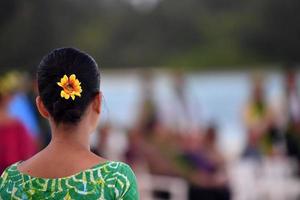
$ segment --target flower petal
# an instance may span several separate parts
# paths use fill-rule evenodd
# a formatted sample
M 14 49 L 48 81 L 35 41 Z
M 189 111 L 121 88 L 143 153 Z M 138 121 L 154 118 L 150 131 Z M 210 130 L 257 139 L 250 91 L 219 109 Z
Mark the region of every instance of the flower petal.
M 78 86 L 80 85 L 80 83 L 78 79 L 77 78 L 74 82 L 75 85 Z
M 74 95 L 81 97 L 81 96 L 80 92 L 74 92 Z
M 62 90 L 60 94 L 62 98 L 65 96 L 65 92 Z
M 81 89 L 80 86 L 74 86 L 74 88 L 73 88 L 75 92 L 77 92 Z
M 63 90 L 61 92 L 61 97 L 67 99 L 69 99 L 70 95 Z
M 72 74 L 69 79 L 71 82 L 75 82 L 76 80 L 76 75 L 74 74 Z
M 62 79 L 61 80 L 61 84 L 64 85 L 68 82 L 68 78 L 67 75 L 64 75 Z
M 69 94 L 65 94 L 64 98 L 68 100 L 70 97 L 70 95 Z

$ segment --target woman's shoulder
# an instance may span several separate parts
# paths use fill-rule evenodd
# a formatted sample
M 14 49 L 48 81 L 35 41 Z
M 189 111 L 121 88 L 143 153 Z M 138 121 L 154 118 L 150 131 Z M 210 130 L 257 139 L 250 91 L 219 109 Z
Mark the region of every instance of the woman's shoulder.
M 16 163 L 15 163 L 6 168 L 2 173 L 0 177 L 0 190 L 2 186 L 12 178 L 16 177 L 18 173 L 17 166 L 19 162 L 18 162 Z
M 130 175 L 134 175 L 134 174 L 130 166 L 127 164 L 123 162 L 119 161 L 107 161 L 102 164 L 99 164 L 99 169 L 103 169 L 103 172 L 107 174 L 109 174 L 113 176 L 118 175 L 122 175 L 126 176 Z
M 130 166 L 127 164 L 123 162 L 119 161 L 106 161 L 104 162 L 98 163 L 98 164 L 94 166 L 89 169 L 82 171 L 83 172 L 87 171 L 85 172 L 91 171 L 89 172 L 101 171 L 102 173 L 115 175 L 119 173 L 124 173 L 128 174 L 133 173 L 133 172 Z M 20 161 L 13 164 L 6 168 L 4 172 L 2 173 L 1 178 L 2 178 L 5 176 L 15 176 L 15 174 L 19 173 L 18 166 L 21 162 L 22 161 Z
M 103 163 L 106 164 L 111 167 L 119 170 L 124 169 L 131 169 L 131 168 L 127 163 L 120 161 L 114 161 L 108 160 Z
M 136 180 L 135 174 L 129 165 L 123 162 L 117 161 L 109 161 L 104 164 L 105 165 L 100 165 L 99 169 L 101 169 L 99 171 L 101 175 L 99 176 L 103 177 L 103 181 L 109 185 L 114 185 L 119 184 L 127 186 L 129 186 L 133 184 L 135 184 Z
M 22 161 L 18 161 L 18 162 L 12 164 L 5 169 L 2 174 L 1 176 L 2 178 L 5 174 L 10 175 L 13 173 L 17 172 L 18 171 L 17 168 L 18 164 Z
M 112 189 L 111 194 L 116 197 L 122 199 L 126 200 L 128 199 L 133 200 L 137 200 L 139 195 L 138 192 L 137 188 L 137 184 L 135 175 L 133 171 L 129 165 L 123 162 L 115 161 L 110 161 L 106 163 L 104 173 L 104 183 L 107 187 Z
M 98 182 L 103 182 L 114 185 L 117 181 L 122 180 L 126 182 L 135 179 L 135 176 L 130 166 L 124 162 L 116 161 L 106 161 L 98 164 L 90 168 L 73 175 L 67 177 L 57 178 L 56 179 L 62 179 L 66 180 L 75 178 L 76 179 L 84 179 L 88 180 L 92 182 L 94 180 Z M 26 177 L 29 179 L 36 180 L 40 179 L 47 180 L 53 180 L 48 178 L 43 178 L 33 177 L 29 175 L 21 173 L 18 169 L 20 162 L 16 162 L 8 167 L 3 172 L 0 177 L 0 187 L 7 182 L 19 182 L 20 177 L 22 178 Z

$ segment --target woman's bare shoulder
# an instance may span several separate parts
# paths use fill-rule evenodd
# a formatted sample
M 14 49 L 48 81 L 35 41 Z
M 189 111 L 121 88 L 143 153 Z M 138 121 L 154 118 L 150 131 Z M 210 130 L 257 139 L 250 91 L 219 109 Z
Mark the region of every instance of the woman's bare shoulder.
M 50 154 L 45 152 L 41 151 L 31 158 L 25 161 L 19 163 L 18 167 L 17 167 L 20 172 L 31 176 L 45 178 L 56 178 L 67 177 L 90 168 L 98 164 L 104 163 L 109 161 L 105 159 L 92 153 L 81 153 L 81 155 L 69 155 L 62 156 Z

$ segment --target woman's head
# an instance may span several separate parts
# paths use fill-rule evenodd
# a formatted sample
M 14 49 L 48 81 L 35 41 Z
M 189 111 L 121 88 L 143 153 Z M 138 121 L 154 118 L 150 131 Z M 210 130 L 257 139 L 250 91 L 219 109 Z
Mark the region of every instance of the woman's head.
M 96 62 L 92 57 L 85 53 L 73 48 L 60 48 L 52 51 L 44 57 L 38 67 L 37 76 L 39 96 L 37 99 L 37 105 L 42 115 L 53 120 L 57 124 L 67 124 L 74 125 L 81 121 L 90 105 L 95 101 L 99 104 L 101 103 L 100 94 L 100 73 Z M 74 80 L 75 75 L 77 80 L 77 88 L 73 88 L 75 85 L 69 85 L 62 79 L 67 77 Z M 77 95 L 67 95 L 63 92 L 66 87 L 70 89 L 77 89 Z M 100 114 L 100 105 L 95 105 L 99 107 L 95 111 L 99 110 Z M 79 80 L 80 86 L 78 83 Z

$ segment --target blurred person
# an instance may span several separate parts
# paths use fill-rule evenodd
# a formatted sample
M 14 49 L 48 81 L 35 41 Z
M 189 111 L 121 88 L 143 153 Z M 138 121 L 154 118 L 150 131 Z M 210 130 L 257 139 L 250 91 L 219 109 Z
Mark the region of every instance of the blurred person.
M 285 105 L 286 103 L 287 122 L 285 138 L 286 138 L 286 144 L 287 152 L 288 156 L 292 157 L 296 159 L 298 164 L 298 173 L 300 176 L 300 120 L 300 100 L 298 88 L 297 83 L 297 75 L 296 71 L 292 68 L 287 70 L 285 77 L 286 96 L 286 100 Z
M 177 159 L 179 155 L 179 146 L 176 140 L 175 134 L 174 134 L 161 123 L 157 122 L 154 126 L 154 128 L 150 134 L 146 135 L 143 139 L 143 152 L 145 156 L 147 164 L 151 173 L 158 175 L 162 175 L 175 176 L 179 175 L 178 170 L 176 163 Z
M 130 165 L 134 170 L 136 174 L 139 185 L 139 190 L 141 199 L 145 200 L 152 199 L 152 189 L 151 178 L 147 161 L 145 150 L 147 145 L 145 139 L 145 134 L 141 134 L 140 127 L 137 126 L 130 129 L 129 128 L 128 135 L 128 140 L 129 142 L 127 150 L 125 154 L 126 162 L 130 164 Z
M 52 138 L 50 144 L 44 149 L 33 157 L 25 161 L 18 162 L 10 166 L 2 175 L 0 179 L 0 195 L 1 199 L 115 199 L 134 200 L 139 199 L 138 195 L 135 175 L 129 166 L 122 162 L 110 161 L 96 155 L 90 151 L 89 140 L 89 136 L 96 128 L 101 110 L 100 73 L 97 65 L 93 58 L 87 54 L 73 48 L 61 48 L 52 51 L 42 59 L 37 71 L 39 96 L 36 99 L 37 106 L 40 114 L 48 120 L 50 124 L 52 133 Z
M 261 160 L 263 155 L 260 148 L 259 147 L 260 138 L 259 134 L 256 130 L 255 128 L 249 128 L 247 136 L 247 143 L 245 148 L 242 154 L 242 158 L 248 159 L 252 159 L 258 161 L 260 161 Z
M 275 119 L 276 118 L 275 113 L 271 107 L 266 100 L 266 95 L 265 97 L 266 92 L 264 90 L 264 82 L 261 76 L 256 75 L 253 79 L 252 91 L 250 99 L 244 110 L 243 115 L 244 122 L 249 133 L 256 132 L 259 142 L 258 148 L 263 154 L 268 156 L 274 154 L 275 150 L 275 145 L 278 141 L 280 137 L 280 130 L 277 123 Z M 248 137 L 249 140 L 252 137 Z
M 167 128 L 163 124 L 161 119 L 159 113 L 154 97 L 155 95 L 153 89 L 154 88 L 153 75 L 151 72 L 147 71 L 141 75 L 141 89 L 142 95 L 139 112 L 137 118 L 136 122 L 136 126 L 130 131 L 129 137 L 133 141 L 129 140 L 129 147 L 126 154 L 127 159 L 132 163 L 137 160 L 140 160 L 143 156 L 149 168 L 149 171 L 153 174 L 164 174 L 164 175 L 172 173 L 171 170 L 171 164 L 165 156 L 161 149 L 162 145 L 168 149 L 169 145 L 164 143 L 165 142 L 162 136 L 167 130 L 162 131 L 159 127 Z
M 228 180 L 225 164 L 225 160 L 222 154 L 217 146 L 217 130 L 215 125 L 210 125 L 207 129 L 203 137 L 198 139 L 199 140 L 198 144 L 201 145 L 197 148 L 196 146 L 190 151 L 186 154 L 190 163 L 192 171 L 190 178 L 190 186 L 189 197 L 191 200 L 202 199 L 225 200 L 230 199 L 231 197 Z M 194 143 L 195 145 L 195 139 L 192 139 L 189 143 L 190 145 Z
M 10 103 L 9 108 L 10 115 L 18 119 L 23 122 L 23 123 L 29 131 L 34 138 L 38 138 L 40 130 L 38 125 L 37 116 L 35 113 L 35 105 L 32 105 L 29 95 L 32 89 L 31 81 L 27 73 L 22 73 L 22 77 L 19 77 L 19 81 L 23 83 L 20 87 L 20 90 L 15 94 Z
M 9 72 L 0 78 L 0 173 L 2 173 L 6 167 L 20 160 L 24 160 L 29 158 L 35 153 L 36 149 L 35 142 L 32 136 L 28 130 L 22 122 L 15 118 L 10 115 L 9 110 L 9 106 L 12 99 L 17 90 L 19 89 L 21 82 L 20 74 L 15 72 Z
M 128 139 L 129 143 L 128 148 L 125 154 L 125 155 L 127 162 L 131 164 L 131 166 L 136 166 L 134 165 L 140 166 L 140 164 L 145 164 L 146 159 L 145 159 L 143 150 L 144 150 L 145 140 L 143 136 L 143 135 L 138 127 L 137 127 L 130 129 L 128 135 Z
M 133 163 L 136 160 L 140 160 L 141 156 L 145 157 L 145 161 L 147 166 L 152 174 L 167 175 L 172 175 L 176 174 L 170 157 L 174 155 L 170 152 L 175 148 L 171 147 L 174 143 L 170 142 L 172 139 L 170 135 L 170 130 L 164 124 L 154 98 L 155 94 L 153 90 L 154 88 L 153 78 L 153 74 L 147 71 L 146 73 L 142 74 L 142 95 L 141 104 L 136 124 L 136 126 L 131 130 L 130 137 L 134 141 L 129 141 L 129 146 L 126 157 Z
M 291 123 L 297 123 L 299 120 L 300 122 L 300 100 L 297 82 L 297 72 L 295 69 L 291 68 L 290 68 L 286 71 L 285 78 L 286 98 L 286 102 L 288 117 L 288 121 Z
M 163 180 L 165 176 L 166 177 L 185 178 L 189 172 L 183 169 L 182 165 L 184 161 L 181 159 L 182 155 L 181 145 L 180 144 L 181 140 L 180 136 L 184 137 L 183 134 L 176 134 L 158 121 L 155 125 L 152 133 L 147 135 L 141 134 L 140 135 L 138 131 L 133 134 L 136 140 L 134 145 L 136 149 L 133 148 L 131 151 L 131 156 L 133 156 L 141 162 L 143 167 L 143 171 L 149 171 L 155 177 L 161 177 Z M 152 194 L 155 198 L 160 199 L 168 199 L 170 195 L 164 188 L 156 187 L 154 185 L 155 190 L 152 190 Z M 135 166 L 140 169 L 141 169 L 141 166 Z M 151 181 L 150 184 L 151 187 Z

